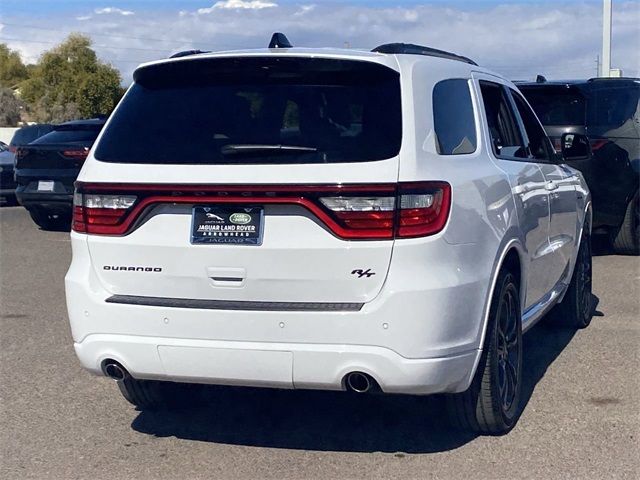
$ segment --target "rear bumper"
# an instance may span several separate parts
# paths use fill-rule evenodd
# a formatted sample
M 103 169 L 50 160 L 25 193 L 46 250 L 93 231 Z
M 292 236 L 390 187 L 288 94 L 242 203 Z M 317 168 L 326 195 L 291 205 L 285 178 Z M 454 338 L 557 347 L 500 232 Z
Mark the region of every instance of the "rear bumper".
M 73 194 L 69 193 L 43 192 L 27 188 L 19 185 L 15 192 L 16 197 L 19 203 L 27 208 L 36 206 L 58 211 L 62 211 L 67 213 L 71 212 L 73 200 Z
M 485 307 L 490 284 L 491 266 L 483 265 L 484 257 L 475 245 L 450 245 L 440 239 L 430 239 L 430 245 L 411 240 L 394 249 L 394 258 L 382 292 L 356 311 L 307 311 L 210 309 L 163 305 L 143 305 L 106 302 L 114 294 L 99 279 L 92 265 L 85 235 L 72 232 L 73 260 L 65 279 L 67 305 L 76 352 L 83 366 L 96 374 L 101 374 L 102 361 L 109 359 L 118 361 L 136 378 L 202 383 L 289 388 L 342 390 L 345 375 L 357 371 L 371 375 L 385 393 L 426 394 L 463 391 L 468 388 L 479 358 Z M 142 273 L 139 281 L 152 281 Z
M 384 393 L 423 394 L 464 391 L 467 387 L 469 375 L 474 366 L 479 352 L 475 351 L 443 358 L 407 359 L 386 348 L 369 346 L 213 341 L 115 335 L 91 335 L 73 346 L 82 365 L 95 374 L 101 374 L 101 364 L 106 359 L 119 361 L 135 378 L 227 385 L 309 389 L 344 390 L 345 375 L 355 371 L 367 373 L 375 379 Z

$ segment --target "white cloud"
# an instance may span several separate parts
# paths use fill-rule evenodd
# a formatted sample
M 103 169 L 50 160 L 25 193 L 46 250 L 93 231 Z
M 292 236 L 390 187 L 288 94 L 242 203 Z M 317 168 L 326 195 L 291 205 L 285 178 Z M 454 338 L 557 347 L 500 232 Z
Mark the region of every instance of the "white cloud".
M 293 16 L 301 16 L 306 14 L 314 10 L 315 10 L 316 6 L 315 4 L 310 4 L 312 5 L 301 5 L 299 10 L 293 14 L 295 15 Z
M 137 64 L 186 49 L 223 50 L 266 47 L 273 31 L 283 31 L 295 46 L 318 47 L 342 47 L 347 43 L 355 48 L 370 49 L 380 44 L 397 41 L 427 45 L 464 55 L 512 79 L 533 79 L 538 72 L 550 79 L 567 78 L 588 78 L 595 75 L 595 60 L 601 49 L 601 5 L 587 2 L 576 8 L 576 4 L 551 3 L 485 3 L 466 8 L 455 2 L 455 7 L 437 3 L 421 6 L 412 4 L 410 8 L 365 6 L 361 3 L 327 3 L 314 0 L 297 0 L 301 3 L 281 2 L 278 8 L 245 9 L 240 16 L 237 9 L 215 5 L 234 5 L 231 1 L 213 3 L 210 15 L 198 15 L 198 8 L 188 9 L 183 5 L 172 10 L 136 10 L 136 15 L 93 15 L 90 30 L 86 23 L 64 12 L 37 23 L 39 27 L 52 29 L 32 31 L 4 26 L 2 36 L 22 39 L 6 41 L 10 48 L 18 49 L 28 62 L 36 61 L 39 55 L 64 39 L 69 32 L 76 30 L 94 33 L 94 47 L 100 57 L 118 67 L 127 83 Z M 626 76 L 640 76 L 640 56 L 636 53 L 640 40 L 640 12 L 637 1 L 614 1 L 612 67 L 622 69 Z M 315 1 L 315 8 L 298 15 Z M 235 0 L 246 4 L 252 4 L 250 0 Z M 257 0 L 262 4 L 277 0 Z M 8 14 L 2 19 L 12 24 Z M 82 16 L 85 11 L 79 10 L 75 15 Z M 40 43 L 32 42 L 36 34 Z
M 102 14 L 118 14 L 123 16 L 127 16 L 134 15 L 134 12 L 130 10 L 124 10 L 119 8 L 113 7 L 104 7 L 106 8 L 95 9 L 94 12 L 99 15 Z
M 93 17 L 90 15 L 83 15 L 79 16 L 75 16 L 76 20 L 81 21 L 85 21 L 90 19 Z
M 226 9 L 230 10 L 241 9 L 252 9 L 259 10 L 267 8 L 277 7 L 278 5 L 273 2 L 261 0 L 226 0 L 217 2 L 209 8 L 202 8 L 197 10 L 197 14 L 208 14 L 217 9 Z

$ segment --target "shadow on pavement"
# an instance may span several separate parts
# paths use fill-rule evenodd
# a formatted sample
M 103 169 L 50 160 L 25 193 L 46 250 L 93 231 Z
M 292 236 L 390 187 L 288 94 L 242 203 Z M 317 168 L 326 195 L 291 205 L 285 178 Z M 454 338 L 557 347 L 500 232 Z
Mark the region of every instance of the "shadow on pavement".
M 202 394 L 206 406 L 170 412 L 140 412 L 132 423 L 133 430 L 160 437 L 173 436 L 184 439 L 249 446 L 327 451 L 432 453 L 455 449 L 473 440 L 477 435 L 452 430 L 448 425 L 442 398 L 382 395 L 355 395 L 342 392 L 298 391 L 206 386 Z M 548 368 L 569 343 L 575 334 L 573 330 L 555 328 L 541 322 L 524 336 L 524 364 L 523 405 L 528 403 L 538 382 L 542 379 Z

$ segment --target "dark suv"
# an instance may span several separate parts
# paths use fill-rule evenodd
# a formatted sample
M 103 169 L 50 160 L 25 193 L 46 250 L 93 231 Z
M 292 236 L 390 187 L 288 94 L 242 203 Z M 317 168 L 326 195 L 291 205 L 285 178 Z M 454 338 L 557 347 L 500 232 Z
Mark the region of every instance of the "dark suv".
M 538 81 L 529 83 L 517 82 L 519 88 L 533 107 L 559 152 L 562 133 L 577 133 L 589 135 L 592 152 L 590 159 L 571 162 L 571 166 L 581 170 L 592 192 L 594 219 L 593 228 L 608 233 L 611 237 L 614 249 L 619 253 L 636 254 L 640 253 L 640 210 L 638 205 L 640 169 L 640 79 L 626 78 L 598 78 L 574 81 L 547 81 L 542 77 L 538 77 Z
M 91 147 L 106 121 L 102 119 L 70 121 L 54 126 L 53 130 L 25 146 L 19 147 L 16 152 L 16 161 L 15 174 L 17 186 L 16 191 L 16 198 L 28 211 L 36 224 L 46 230 L 56 230 L 70 227 L 73 198 L 74 183 Z

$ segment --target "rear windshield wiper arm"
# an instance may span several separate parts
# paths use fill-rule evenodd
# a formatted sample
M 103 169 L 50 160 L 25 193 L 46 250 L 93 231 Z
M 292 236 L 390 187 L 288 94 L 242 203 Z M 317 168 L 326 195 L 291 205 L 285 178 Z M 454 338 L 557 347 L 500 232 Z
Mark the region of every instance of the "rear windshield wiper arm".
M 275 153 L 284 153 L 307 152 L 316 152 L 318 149 L 314 147 L 290 145 L 274 144 L 227 144 L 221 148 L 221 153 L 224 155 L 230 155 L 246 153 L 258 153 L 262 152 Z

